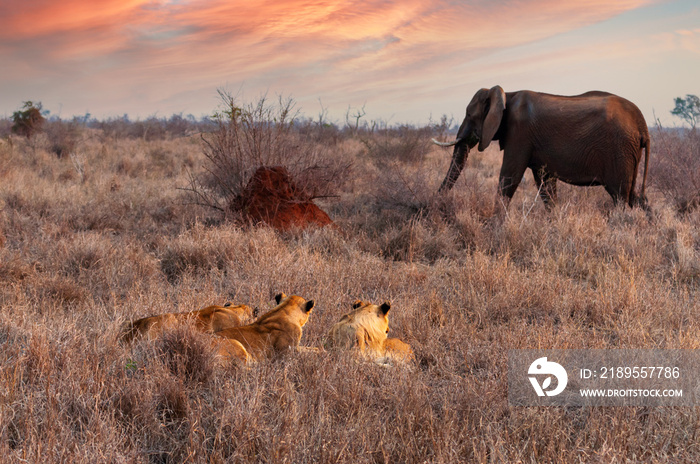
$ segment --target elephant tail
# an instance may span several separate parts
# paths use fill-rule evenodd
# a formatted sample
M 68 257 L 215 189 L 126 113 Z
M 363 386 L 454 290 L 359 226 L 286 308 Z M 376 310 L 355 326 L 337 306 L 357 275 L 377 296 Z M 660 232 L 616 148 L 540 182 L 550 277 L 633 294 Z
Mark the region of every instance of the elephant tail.
M 647 133 L 641 140 L 641 145 L 640 149 L 643 148 L 645 152 L 645 163 L 644 170 L 641 187 L 639 195 L 637 199 L 637 203 L 644 209 L 648 209 L 648 204 L 646 196 L 645 191 L 647 176 L 649 162 L 650 148 L 650 138 Z

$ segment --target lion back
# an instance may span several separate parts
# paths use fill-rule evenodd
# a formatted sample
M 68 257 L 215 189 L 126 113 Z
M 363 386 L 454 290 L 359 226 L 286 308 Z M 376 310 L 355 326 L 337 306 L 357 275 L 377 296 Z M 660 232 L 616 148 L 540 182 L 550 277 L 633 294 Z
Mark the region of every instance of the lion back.
M 222 306 L 213 306 L 206 319 L 201 321 L 206 327 L 205 331 L 211 333 L 217 332 L 232 327 L 238 327 L 249 323 L 254 314 L 254 310 L 250 307 L 246 305 L 238 305 L 234 306 L 228 305 Z
M 410 345 L 397 338 L 387 338 L 384 343 L 384 353 L 386 357 L 392 359 L 403 362 L 411 362 L 415 360 L 415 356 Z

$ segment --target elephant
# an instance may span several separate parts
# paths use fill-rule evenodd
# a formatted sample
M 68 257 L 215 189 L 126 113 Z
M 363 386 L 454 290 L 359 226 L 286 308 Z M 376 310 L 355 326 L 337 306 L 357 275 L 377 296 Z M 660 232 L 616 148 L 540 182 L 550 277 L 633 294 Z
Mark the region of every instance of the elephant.
M 540 197 L 549 211 L 556 200 L 556 180 L 579 186 L 603 185 L 615 204 L 622 200 L 631 207 L 637 205 L 648 208 L 645 192 L 650 146 L 650 136 L 644 117 L 636 105 L 625 99 L 607 92 L 592 91 L 576 96 L 560 96 L 530 91 L 506 92 L 499 86 L 477 91 L 469 104 L 455 141 L 447 143 L 432 141 L 441 146 L 454 146 L 451 164 L 438 192 L 450 191 L 464 167 L 470 149 L 478 144 L 479 151 L 483 151 L 496 139 L 504 153 L 499 177 L 500 213 L 505 212 L 527 168 L 531 169 Z M 640 194 L 635 194 L 635 185 L 642 149 L 645 149 L 645 165 Z

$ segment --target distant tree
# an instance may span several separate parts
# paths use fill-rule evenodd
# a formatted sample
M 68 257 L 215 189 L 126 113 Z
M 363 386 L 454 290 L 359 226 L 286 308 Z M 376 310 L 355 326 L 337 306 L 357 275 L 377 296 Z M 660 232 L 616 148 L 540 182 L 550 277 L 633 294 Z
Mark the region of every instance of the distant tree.
M 679 97 L 675 98 L 675 107 L 670 113 L 681 118 L 690 124 L 693 129 L 695 128 L 700 118 L 700 98 L 695 95 L 688 94 L 685 99 Z
M 14 112 L 12 118 L 13 123 L 12 128 L 12 132 L 29 138 L 34 134 L 40 131 L 45 121 L 45 119 L 42 113 L 42 104 L 39 102 L 35 103 L 31 101 L 25 101 L 22 110 Z

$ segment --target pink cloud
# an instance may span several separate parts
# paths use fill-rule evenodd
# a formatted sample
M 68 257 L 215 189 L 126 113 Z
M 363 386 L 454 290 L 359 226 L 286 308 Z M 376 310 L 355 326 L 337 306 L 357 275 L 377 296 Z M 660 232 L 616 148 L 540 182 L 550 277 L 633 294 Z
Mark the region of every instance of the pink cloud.
M 140 8 L 150 3 L 146 0 L 102 0 L 98 2 L 86 2 L 82 0 L 64 0 L 60 2 L 49 0 L 17 1 L 10 0 L 4 3 L 0 10 L 0 37 L 11 38 L 15 40 L 66 31 L 87 30 L 97 27 L 118 26 L 137 20 L 132 14 Z
M 531 43 L 594 24 L 650 2 L 643 0 L 602 1 L 598 0 L 476 0 L 468 2 L 452 0 L 360 0 L 354 1 L 310 0 L 189 1 L 105 0 L 100 2 L 27 0 L 0 5 L 0 55 L 7 62 L 22 63 L 11 68 L 0 80 L 24 87 L 26 74 L 51 74 L 60 88 L 62 78 L 70 90 L 82 80 L 84 89 L 108 87 L 116 102 L 127 102 L 138 91 L 137 104 L 170 100 L 173 95 L 192 94 L 193 89 L 207 89 L 211 94 L 220 85 L 246 86 L 255 90 L 288 92 L 304 98 L 345 101 L 349 99 L 369 100 L 374 95 L 397 95 L 455 85 L 473 62 L 505 48 Z

